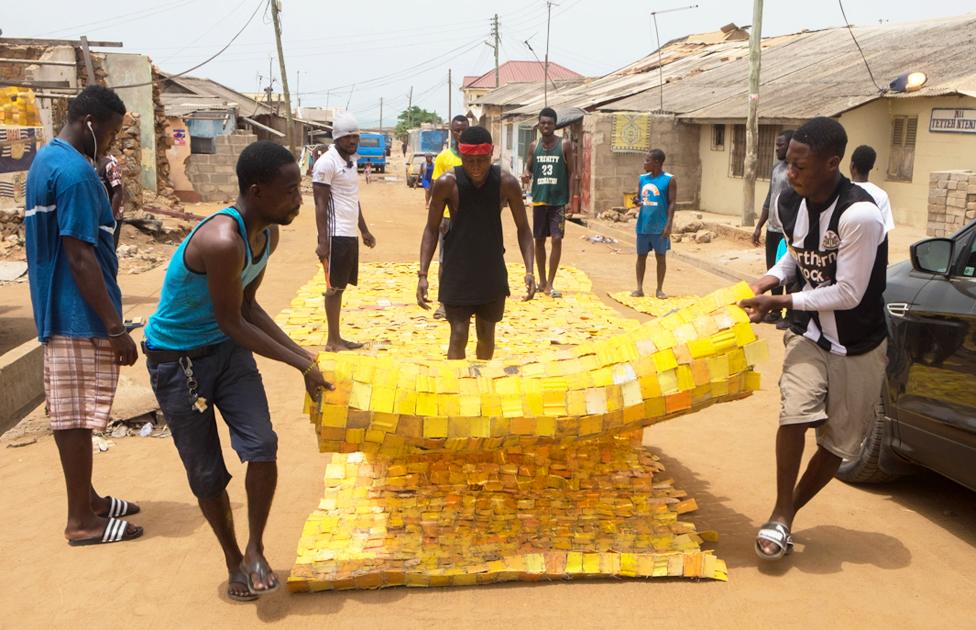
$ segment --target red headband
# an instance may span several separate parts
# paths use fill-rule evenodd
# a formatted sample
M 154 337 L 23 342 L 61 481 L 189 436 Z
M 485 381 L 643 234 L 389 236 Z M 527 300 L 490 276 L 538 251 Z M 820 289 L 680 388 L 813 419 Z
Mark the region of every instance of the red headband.
M 459 143 L 458 148 L 460 153 L 471 156 L 492 155 L 493 145 L 490 143 L 472 144 Z

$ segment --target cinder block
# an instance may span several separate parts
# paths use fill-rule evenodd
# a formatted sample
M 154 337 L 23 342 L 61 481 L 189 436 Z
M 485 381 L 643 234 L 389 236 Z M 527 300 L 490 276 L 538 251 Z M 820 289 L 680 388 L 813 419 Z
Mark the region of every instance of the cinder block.
M 955 171 L 950 173 L 949 178 L 952 181 L 958 181 L 963 180 L 968 181 L 971 171 Z
M 13 426 L 44 400 L 43 377 L 43 347 L 36 338 L 16 347 L 0 356 L 0 434 Z

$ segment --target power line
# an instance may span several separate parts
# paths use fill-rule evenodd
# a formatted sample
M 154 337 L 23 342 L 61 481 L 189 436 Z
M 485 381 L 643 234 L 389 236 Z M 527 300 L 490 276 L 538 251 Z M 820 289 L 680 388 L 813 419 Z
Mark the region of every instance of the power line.
M 106 28 L 139 20 L 164 11 L 170 11 L 185 5 L 189 4 L 194 0 L 176 0 L 165 5 L 157 6 L 155 10 L 148 12 L 144 10 L 130 12 L 113 16 L 109 18 L 95 20 L 85 23 L 59 29 L 45 33 L 44 36 L 51 36 L 66 33 L 76 32 L 80 30 L 84 30 L 88 32 L 93 32 Z M 131 16 L 137 16 L 132 19 L 124 19 Z
M 198 36 L 189 43 L 191 44 L 182 48 L 178 48 L 177 51 L 184 50 L 199 41 L 213 30 L 216 26 L 220 25 L 220 21 L 214 21 L 211 25 Z M 180 57 L 177 53 L 176 55 L 170 55 L 155 62 L 158 67 L 164 62 Z M 246 0 L 241 0 L 229 13 L 235 13 L 248 2 Z
M 179 73 L 172 75 L 163 79 L 165 81 L 182 76 L 205 65 L 216 58 L 229 48 L 251 23 L 263 5 L 269 5 L 271 0 L 259 0 L 258 4 L 244 25 L 233 37 L 226 45 L 209 58 L 198 64 Z M 140 87 L 149 85 L 153 85 L 154 81 L 144 82 L 145 83 L 115 86 L 109 86 L 110 89 L 116 89 Z
M 842 1 L 843 0 L 838 0 L 838 4 L 840 8 L 842 15 L 848 30 L 866 68 L 872 82 L 880 94 L 886 93 L 885 91 L 877 82 L 863 52 L 863 51 L 854 34 L 853 29 L 847 18 Z
M 364 80 L 356 80 L 355 85 L 367 85 L 378 88 L 377 83 L 385 85 L 405 77 L 415 74 L 419 69 L 432 63 L 442 62 L 444 57 L 452 55 L 462 55 L 482 45 L 480 38 L 478 41 L 457 47 L 411 66 L 383 75 Z M 315 90 L 305 91 L 301 95 L 318 94 L 339 90 L 353 85 L 353 83 Z

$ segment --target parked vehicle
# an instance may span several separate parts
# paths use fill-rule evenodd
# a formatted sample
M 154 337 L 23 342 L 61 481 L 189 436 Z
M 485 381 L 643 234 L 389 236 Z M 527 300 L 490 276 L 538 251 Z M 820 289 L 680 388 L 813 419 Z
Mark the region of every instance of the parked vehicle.
M 387 140 L 385 134 L 365 132 L 360 134 L 360 138 L 358 152 L 359 156 L 356 167 L 360 170 L 364 169 L 367 163 L 371 164 L 373 172 L 384 173 L 387 161 L 386 158 L 387 154 L 386 147 Z
M 911 472 L 914 465 L 926 467 L 976 491 L 976 372 L 976 225 L 975 221 L 951 237 L 926 239 L 911 246 L 911 260 L 893 265 L 888 269 L 885 297 L 889 335 L 887 378 L 874 423 L 863 443 L 859 458 L 843 462 L 837 476 L 842 480 L 855 483 L 886 481 Z
M 436 155 L 447 145 L 450 130 L 442 128 L 421 128 L 410 130 L 409 134 L 408 145 L 410 153 L 419 153 L 430 152 Z
M 413 188 L 419 185 L 422 172 L 421 169 L 426 160 L 426 152 L 416 152 L 411 155 L 405 166 L 405 179 L 408 187 Z

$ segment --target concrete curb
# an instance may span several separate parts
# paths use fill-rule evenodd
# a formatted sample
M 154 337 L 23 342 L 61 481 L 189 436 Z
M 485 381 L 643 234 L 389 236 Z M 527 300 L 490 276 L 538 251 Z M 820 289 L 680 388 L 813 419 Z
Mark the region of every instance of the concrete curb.
M 43 345 L 35 338 L 15 348 L 0 356 L 0 435 L 14 426 L 44 400 L 43 373 Z
M 669 254 L 678 260 L 687 263 L 707 272 L 732 282 L 744 281 L 750 284 L 756 277 L 728 269 L 717 267 L 714 262 L 672 249 Z M 612 226 L 601 223 L 599 232 L 589 225 L 583 229 L 591 233 L 596 234 L 611 232 L 614 237 L 621 243 L 625 244 L 636 252 L 636 242 L 632 233 L 622 231 Z M 725 231 L 716 230 L 714 226 L 720 226 L 739 233 L 728 237 L 741 239 L 743 230 L 726 225 L 720 224 L 704 223 L 706 228 L 721 234 Z M 747 233 L 745 240 L 751 240 L 751 233 Z

